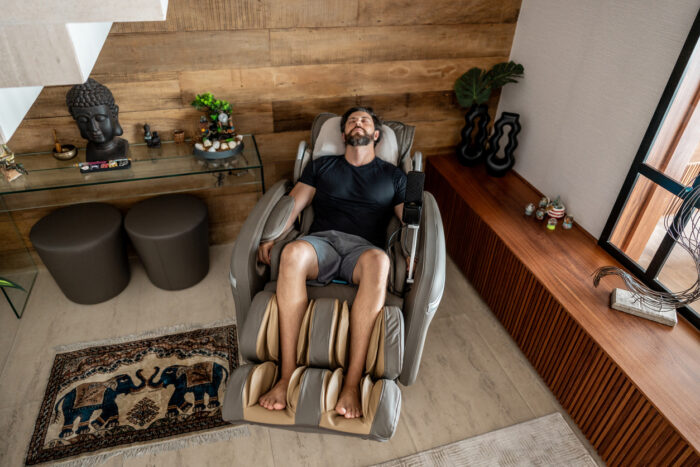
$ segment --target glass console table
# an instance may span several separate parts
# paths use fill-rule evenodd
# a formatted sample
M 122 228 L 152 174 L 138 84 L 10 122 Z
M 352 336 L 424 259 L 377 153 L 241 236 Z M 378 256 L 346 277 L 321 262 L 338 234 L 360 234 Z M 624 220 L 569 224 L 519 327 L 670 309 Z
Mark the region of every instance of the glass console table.
M 16 154 L 16 160 L 30 172 L 10 183 L 0 176 L 0 238 L 2 242 L 0 249 L 0 278 L 8 279 L 20 285 L 24 290 L 13 288 L 0 288 L 9 306 L 19 319 L 22 314 L 37 275 L 37 267 L 23 240 L 15 218 L 22 215 L 21 211 L 83 202 L 104 201 L 179 192 L 201 190 L 226 186 L 254 186 L 265 192 L 263 166 L 254 135 L 243 135 L 243 152 L 225 161 L 204 161 L 193 156 L 193 142 L 176 143 L 172 141 L 162 142 L 160 148 L 150 148 L 144 143 L 130 143 L 128 157 L 131 161 L 130 168 L 82 174 L 77 164 L 85 159 L 84 148 L 80 148 L 77 157 L 68 161 L 61 161 L 54 158 L 51 152 Z

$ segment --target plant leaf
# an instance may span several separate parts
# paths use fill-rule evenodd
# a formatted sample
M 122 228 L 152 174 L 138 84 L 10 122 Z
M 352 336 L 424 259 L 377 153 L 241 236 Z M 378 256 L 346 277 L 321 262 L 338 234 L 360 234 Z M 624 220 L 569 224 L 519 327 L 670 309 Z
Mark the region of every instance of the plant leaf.
M 509 83 L 516 83 L 519 79 L 523 77 L 524 72 L 524 68 L 523 66 L 512 61 L 497 64 L 487 73 L 486 80 L 489 84 L 491 89 L 494 90 L 499 88 Z
M 15 288 L 19 289 L 23 291 L 26 291 L 22 286 L 7 279 L 0 277 L 0 287 L 4 287 Z
M 480 68 L 474 67 L 469 70 L 457 79 L 455 83 L 454 88 L 460 106 L 466 108 L 470 107 L 473 103 L 482 104 L 488 101 L 491 91 L 487 77 L 487 73 Z

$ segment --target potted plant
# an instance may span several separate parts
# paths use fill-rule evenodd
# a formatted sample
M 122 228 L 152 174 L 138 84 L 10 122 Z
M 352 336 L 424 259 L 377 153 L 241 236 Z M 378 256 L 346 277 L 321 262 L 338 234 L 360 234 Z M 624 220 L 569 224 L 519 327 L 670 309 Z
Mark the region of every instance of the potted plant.
M 216 98 L 210 93 L 197 94 L 191 105 L 198 110 L 204 111 L 205 115 L 200 117 L 200 142 L 196 142 L 194 151 L 196 156 L 209 160 L 216 160 L 225 159 L 241 152 L 243 148 L 242 137 L 236 134 L 231 115 L 232 107 L 228 101 Z
M 500 88 L 509 83 L 514 83 L 523 76 L 524 66 L 511 61 L 497 64 L 487 71 L 476 67 L 469 70 L 456 80 L 454 88 L 457 99 L 461 107 L 468 109 L 465 116 L 466 123 L 461 132 L 461 141 L 457 148 L 457 158 L 463 165 L 470 166 L 475 165 L 483 159 L 487 135 L 487 126 L 490 121 L 487 103 L 493 91 Z M 473 132 L 476 125 L 477 131 Z

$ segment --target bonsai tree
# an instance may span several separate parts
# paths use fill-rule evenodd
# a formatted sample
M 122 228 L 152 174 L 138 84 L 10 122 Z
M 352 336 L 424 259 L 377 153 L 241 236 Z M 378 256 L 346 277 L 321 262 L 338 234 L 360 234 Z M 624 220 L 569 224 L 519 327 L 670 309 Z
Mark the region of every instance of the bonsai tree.
M 515 83 L 523 76 L 524 70 L 523 66 L 512 61 L 500 63 L 495 65 L 488 71 L 475 67 L 470 69 L 456 80 L 454 87 L 457 99 L 461 107 L 465 108 L 469 108 L 473 105 L 478 105 L 485 104 L 490 98 L 492 91 L 500 88 L 509 83 Z

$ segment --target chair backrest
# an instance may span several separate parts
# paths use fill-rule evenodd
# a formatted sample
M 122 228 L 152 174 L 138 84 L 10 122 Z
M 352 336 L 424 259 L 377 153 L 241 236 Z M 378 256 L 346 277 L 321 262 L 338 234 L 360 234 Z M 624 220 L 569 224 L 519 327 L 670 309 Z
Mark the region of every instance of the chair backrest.
M 311 131 L 311 145 L 304 154 L 300 164 L 295 167 L 294 182 L 297 181 L 309 161 L 323 156 L 344 154 L 345 147 L 340 126 L 341 117 L 332 113 L 321 113 L 314 120 Z M 382 126 L 382 137 L 375 149 L 377 157 L 400 167 L 406 172 L 411 170 L 410 152 L 415 132 L 415 127 L 394 121 L 385 121 Z

